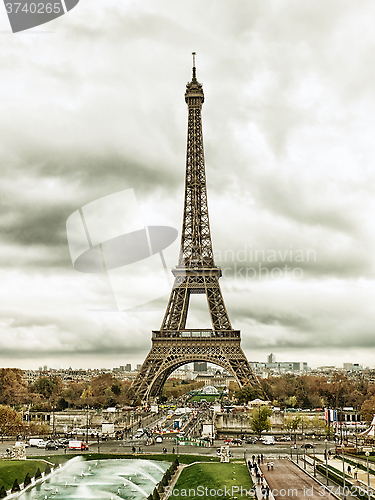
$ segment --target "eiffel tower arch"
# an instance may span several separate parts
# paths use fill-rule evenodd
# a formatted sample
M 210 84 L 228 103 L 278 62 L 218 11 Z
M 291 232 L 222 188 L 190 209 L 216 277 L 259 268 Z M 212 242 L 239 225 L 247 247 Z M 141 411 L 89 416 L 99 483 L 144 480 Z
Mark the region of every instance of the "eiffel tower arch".
M 240 387 L 247 384 L 260 387 L 259 382 L 245 356 L 240 345 L 241 340 L 240 331 L 232 328 L 219 285 L 221 270 L 214 262 L 208 212 L 201 112 L 204 96 L 202 84 L 196 79 L 195 52 L 193 54 L 192 80 L 186 86 L 185 98 L 188 108 L 188 121 L 184 211 L 179 259 L 177 265 L 172 271 L 175 279 L 161 328 L 152 332 L 152 347 L 132 385 L 133 390 L 140 400 L 147 401 L 159 395 L 166 380 L 171 373 L 180 366 L 195 361 L 207 361 L 223 368 L 234 376 Z M 187 329 L 186 324 L 191 294 L 206 294 L 213 329 Z

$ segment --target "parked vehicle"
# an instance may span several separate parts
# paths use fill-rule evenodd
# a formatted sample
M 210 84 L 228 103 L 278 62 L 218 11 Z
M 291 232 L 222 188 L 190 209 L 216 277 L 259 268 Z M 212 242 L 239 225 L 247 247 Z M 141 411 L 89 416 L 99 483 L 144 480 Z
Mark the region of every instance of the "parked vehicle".
M 88 445 L 87 445 L 82 441 L 76 440 L 73 440 L 69 441 L 69 446 L 68 444 L 69 449 L 79 450 L 84 451 L 88 450 Z
M 161 436 L 157 436 L 159 437 L 156 437 L 155 442 L 157 443 L 161 443 L 163 442 L 163 438 Z
M 265 436 L 263 439 L 263 445 L 274 445 L 275 443 L 275 438 L 272 436 Z
M 47 442 L 43 440 L 41 441 L 37 444 L 37 448 L 42 449 L 44 449 L 46 446 Z
M 44 442 L 44 440 L 40 438 L 31 438 L 29 441 L 29 445 L 32 447 L 37 447 L 39 443 Z
M 307 443 L 305 444 L 306 445 L 302 444 L 301 448 L 305 448 L 306 449 L 310 448 L 311 449 L 315 447 L 316 446 L 312 443 Z
M 231 442 L 231 444 L 238 445 L 242 445 L 242 440 L 240 439 L 233 439 Z
M 45 449 L 48 450 L 57 450 L 59 447 L 58 443 L 57 443 L 53 441 L 47 441 L 45 445 Z

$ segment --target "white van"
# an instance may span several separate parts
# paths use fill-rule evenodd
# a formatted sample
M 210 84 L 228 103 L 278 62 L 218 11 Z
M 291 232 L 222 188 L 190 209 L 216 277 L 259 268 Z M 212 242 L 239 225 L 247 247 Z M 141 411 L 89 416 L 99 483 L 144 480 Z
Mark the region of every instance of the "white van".
M 263 445 L 274 445 L 275 443 L 275 438 L 272 436 L 264 436 L 263 441 Z
M 88 444 L 87 446 L 84 442 L 77 440 L 70 440 L 68 446 L 69 449 L 85 451 L 88 450 Z
M 39 444 L 44 442 L 44 439 L 38 438 L 31 438 L 29 441 L 30 448 L 31 447 L 38 447 Z

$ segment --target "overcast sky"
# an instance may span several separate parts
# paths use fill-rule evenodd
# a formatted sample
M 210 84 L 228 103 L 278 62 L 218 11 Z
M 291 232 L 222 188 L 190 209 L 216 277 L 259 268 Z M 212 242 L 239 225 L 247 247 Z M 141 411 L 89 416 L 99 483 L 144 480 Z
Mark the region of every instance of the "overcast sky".
M 373 28 L 375 5 L 371 0 L 258 1 L 250 0 L 157 0 L 82 0 L 70 13 L 48 24 L 17 35 L 11 33 L 5 10 L 0 8 L 0 109 L 0 274 L 0 365 L 24 368 L 53 367 L 110 367 L 143 362 L 151 346 L 151 330 L 160 328 L 169 294 L 164 295 L 140 311 L 119 311 L 107 276 L 79 273 L 72 266 L 66 235 L 66 220 L 74 211 L 89 203 L 122 190 L 133 188 L 145 223 L 174 226 L 180 232 L 183 211 L 187 110 L 184 100 L 185 85 L 191 78 L 191 51 L 197 51 L 197 77 L 204 87 L 203 125 L 211 231 L 217 264 L 226 270 L 220 282 L 232 325 L 242 332 L 242 346 L 249 360 L 265 361 L 268 353 L 275 352 L 277 361 L 307 361 L 310 366 L 355 362 L 373 367 L 375 363 L 374 251 L 375 201 L 375 32 Z M 188 322 L 190 327 L 210 327 L 206 303 L 194 295 Z M 156 274 L 143 272 L 141 287 L 159 288 Z M 171 266 L 177 263 L 178 246 L 165 250 Z

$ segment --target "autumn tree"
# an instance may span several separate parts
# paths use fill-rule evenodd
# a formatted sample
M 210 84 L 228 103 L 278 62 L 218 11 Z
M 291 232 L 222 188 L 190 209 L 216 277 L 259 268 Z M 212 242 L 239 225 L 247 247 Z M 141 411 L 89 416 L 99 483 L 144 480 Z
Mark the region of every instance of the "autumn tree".
M 23 381 L 22 376 L 22 370 L 18 369 L 2 368 L 0 370 L 0 404 L 19 404 L 26 403 L 30 401 L 30 396 L 27 384 Z
M 15 436 L 22 432 L 24 427 L 22 422 L 22 418 L 20 413 L 11 408 L 7 406 L 1 405 L 0 408 L 0 430 L 1 434 L 6 435 L 10 435 Z
M 373 418 L 375 414 L 375 394 L 368 399 L 363 402 L 361 409 L 361 414 L 365 420 L 369 423 L 370 423 Z

